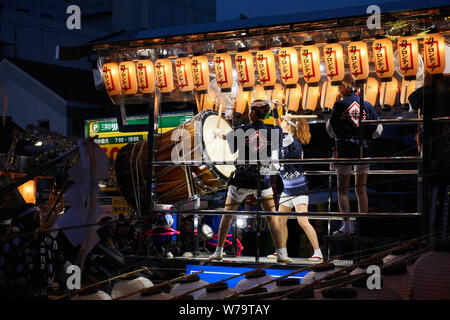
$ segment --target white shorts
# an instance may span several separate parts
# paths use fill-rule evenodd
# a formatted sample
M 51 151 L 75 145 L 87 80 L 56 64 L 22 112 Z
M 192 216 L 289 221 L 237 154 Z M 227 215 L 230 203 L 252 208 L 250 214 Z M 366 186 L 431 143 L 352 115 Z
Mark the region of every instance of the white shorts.
M 282 192 L 281 197 L 280 195 L 279 205 L 282 205 L 288 207 L 292 209 L 293 208 L 297 205 L 300 204 L 304 204 L 308 207 L 309 199 L 308 195 L 287 195 L 286 193 Z
M 334 164 L 334 168 L 336 169 L 336 173 L 338 174 L 345 175 L 350 175 L 352 172 L 352 165 L 350 165 L 336 164 L 338 163 Z M 369 170 L 370 165 L 369 164 L 365 164 L 363 165 L 354 165 L 353 167 L 354 171 L 358 174 L 367 174 Z
M 229 185 L 228 191 L 227 195 L 235 201 L 241 203 L 245 200 L 246 197 L 252 194 L 256 195 L 257 196 L 258 189 L 252 189 L 237 187 L 233 185 Z M 273 197 L 273 191 L 271 187 L 266 189 L 261 190 L 261 198 L 264 198 L 272 195 Z

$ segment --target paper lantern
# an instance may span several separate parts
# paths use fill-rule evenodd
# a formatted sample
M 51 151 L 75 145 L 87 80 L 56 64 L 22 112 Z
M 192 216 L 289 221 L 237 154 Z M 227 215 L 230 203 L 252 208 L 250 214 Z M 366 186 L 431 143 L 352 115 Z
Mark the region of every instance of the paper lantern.
M 302 89 L 300 85 L 296 83 L 296 87 L 293 89 L 286 88 L 286 95 L 285 100 L 288 107 L 288 111 L 292 113 L 298 112 L 297 111 L 300 105 L 300 100 L 302 97 Z
M 177 84 L 179 88 L 182 92 L 192 91 L 194 88 L 194 86 L 192 74 L 192 63 L 190 58 L 188 57 L 181 57 L 175 60 L 175 68 L 177 80 Z
M 278 55 L 279 59 L 279 68 L 281 76 L 281 80 L 286 86 L 291 88 L 295 88 L 299 78 L 298 63 L 298 57 L 297 50 L 292 47 L 282 47 L 279 51 Z
M 343 54 L 343 50 L 342 46 L 338 43 L 330 43 L 325 45 L 323 50 L 324 56 L 325 67 L 328 79 L 333 82 L 332 84 L 336 83 L 336 84 L 343 80 L 345 74 Z
M 107 91 L 109 96 L 115 96 L 121 94 L 121 90 L 119 74 L 119 68 L 117 64 L 115 63 L 107 63 L 102 66 L 103 73 L 103 77 L 105 85 L 105 87 Z
M 255 71 L 253 61 L 253 55 L 248 51 L 243 52 L 244 48 L 238 48 L 238 52 L 235 56 L 235 64 L 238 77 L 238 81 L 240 86 L 246 91 L 251 91 L 255 83 Z
M 239 292 L 252 288 L 262 283 L 268 282 L 269 281 L 273 279 L 273 277 L 269 275 L 267 275 L 265 270 L 256 270 L 253 272 L 246 273 L 245 278 L 239 281 L 236 286 L 235 289 Z M 275 286 L 277 284 L 274 282 L 262 286 L 265 288 L 269 290 Z
M 325 113 L 330 113 L 333 108 L 334 104 L 338 98 L 339 94 L 339 86 L 337 85 L 332 85 L 333 82 L 329 80 L 330 81 L 326 81 L 322 84 L 321 97 L 321 104 L 322 112 Z
M 372 45 L 373 53 L 373 58 L 376 72 L 381 81 L 390 81 L 394 73 L 393 51 L 392 40 L 385 38 L 379 39 L 374 40 Z
M 256 85 L 254 89 L 253 96 L 253 100 L 267 100 L 267 93 L 262 85 Z
M 154 65 L 151 60 L 139 60 L 136 62 L 137 70 L 137 76 L 138 86 L 140 93 L 145 94 L 153 93 L 155 89 L 155 80 Z
M 236 100 L 236 104 L 235 111 L 236 112 L 242 115 L 243 114 L 244 114 L 247 107 L 250 95 L 250 92 L 246 91 L 245 92 L 241 86 L 239 89 L 238 96 Z
M 414 80 L 407 80 L 405 77 L 402 81 L 401 91 L 400 96 L 400 103 L 402 107 L 402 109 L 407 110 L 409 110 L 409 101 L 408 96 L 409 98 L 410 94 L 416 90 L 416 81 Z
M 28 203 L 36 204 L 36 181 L 34 180 L 30 180 L 18 187 L 18 190 L 22 196 L 25 202 Z
M 418 71 L 418 61 L 419 57 L 418 52 L 418 42 L 415 36 L 406 36 L 398 38 L 398 52 L 400 73 L 408 80 L 414 80 Z
M 398 82 L 397 80 L 394 76 L 391 81 L 387 82 L 381 82 L 380 91 L 380 95 L 379 100 L 383 111 L 390 111 L 393 106 L 394 106 L 398 90 Z
M 444 72 L 445 66 L 445 43 L 444 38 L 441 34 L 437 33 L 433 33 L 431 34 L 427 34 L 424 38 L 424 45 L 425 67 L 429 74 L 440 74 Z
M 205 94 L 209 87 L 210 82 L 209 73 L 209 69 L 208 58 L 205 56 L 194 56 L 191 61 L 192 65 L 192 74 L 194 86 L 195 90 Z
M 136 94 L 137 92 L 137 85 L 136 70 L 135 63 L 132 61 L 127 61 L 119 64 L 119 75 L 122 91 L 125 95 L 129 95 Z
M 209 283 L 203 280 L 200 280 L 200 278 L 198 275 L 194 275 L 189 277 L 182 280 L 173 287 L 170 292 L 171 296 L 176 296 L 180 295 L 197 288 L 204 286 L 208 284 Z M 206 293 L 206 289 L 201 289 L 190 293 L 193 295 L 194 299 L 198 299 L 198 297 L 204 293 Z
M 232 67 L 232 61 L 230 55 L 222 50 L 220 50 L 214 57 L 214 62 L 217 85 L 220 88 L 222 92 L 231 92 L 231 88 L 233 84 Z
M 375 106 L 377 101 L 378 94 L 378 90 L 379 86 L 378 87 L 378 82 L 375 78 L 371 77 L 368 77 L 366 82 L 364 85 L 364 100 L 367 101 L 373 105 L 371 106 Z
M 300 57 L 302 64 L 303 75 L 305 82 L 310 84 L 319 82 L 321 77 L 320 64 L 320 53 L 318 48 L 314 45 L 312 41 L 306 41 L 304 46 L 301 47 L 300 52 Z
M 170 59 L 158 59 L 155 63 L 156 74 L 157 86 L 160 92 L 163 93 L 169 93 L 173 91 L 174 87 L 173 74 L 172 63 Z
M 263 85 L 266 90 L 272 89 L 276 82 L 276 73 L 274 53 L 269 49 L 265 50 L 261 50 L 257 52 L 256 57 L 256 62 L 259 79 L 259 82 Z
M 271 93 L 271 97 L 270 97 L 272 101 L 278 101 L 282 103 L 283 102 L 284 94 L 284 88 L 280 83 L 276 83 L 274 88 Z
M 353 78 L 357 83 L 361 82 L 365 82 L 369 74 L 369 62 L 367 46 L 365 42 L 361 41 L 351 41 L 348 46 L 348 57 L 351 74 Z
M 320 92 L 319 87 L 318 85 L 311 86 L 306 83 L 304 87 L 303 95 L 302 106 L 303 109 L 305 114 L 312 114 L 313 112 L 316 108 L 319 97 Z

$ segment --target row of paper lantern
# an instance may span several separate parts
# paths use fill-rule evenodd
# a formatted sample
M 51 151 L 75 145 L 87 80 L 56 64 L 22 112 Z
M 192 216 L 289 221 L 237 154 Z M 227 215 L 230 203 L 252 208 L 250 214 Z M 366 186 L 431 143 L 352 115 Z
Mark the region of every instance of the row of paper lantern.
M 157 59 L 154 64 L 151 60 L 124 61 L 119 64 L 113 63 L 107 63 L 103 65 L 103 75 L 106 89 L 111 97 L 122 93 L 126 95 L 153 93 L 156 85 L 161 93 L 171 93 L 175 88 L 173 73 L 172 59 Z M 310 41 L 300 48 L 300 55 L 295 47 L 282 47 L 278 54 L 281 80 L 287 88 L 295 88 L 299 79 L 299 62 L 302 68 L 304 81 L 308 84 L 315 85 L 321 80 L 319 48 Z M 261 50 L 256 53 L 256 64 L 254 64 L 253 54 L 245 49 L 240 49 L 235 55 L 235 64 L 239 85 L 245 91 L 251 91 L 256 83 L 255 78 L 255 68 L 258 74 L 260 83 L 266 88 L 272 88 L 276 83 L 276 75 L 275 54 L 271 49 Z M 195 90 L 201 92 L 208 90 L 210 80 L 208 58 L 204 56 L 195 56 L 191 58 L 184 56 L 175 59 L 175 73 L 178 86 L 182 92 Z M 406 36 L 398 38 L 399 72 L 408 80 L 414 80 L 419 66 L 418 41 L 415 36 Z M 444 37 L 439 33 L 425 35 L 424 42 L 425 68 L 429 74 L 438 74 L 443 72 L 445 67 L 445 46 Z M 386 38 L 374 40 L 372 45 L 374 65 L 378 77 L 383 81 L 390 81 L 394 73 L 393 48 L 392 40 Z M 350 73 L 355 81 L 365 81 L 369 75 L 369 58 L 367 44 L 363 41 L 353 41 L 347 45 Z M 337 83 L 343 80 L 345 74 L 344 69 L 343 48 L 338 42 L 326 44 L 323 49 L 326 73 L 330 82 Z M 219 50 L 213 59 L 216 79 L 218 87 L 224 92 L 230 91 L 233 84 L 232 59 L 229 53 Z

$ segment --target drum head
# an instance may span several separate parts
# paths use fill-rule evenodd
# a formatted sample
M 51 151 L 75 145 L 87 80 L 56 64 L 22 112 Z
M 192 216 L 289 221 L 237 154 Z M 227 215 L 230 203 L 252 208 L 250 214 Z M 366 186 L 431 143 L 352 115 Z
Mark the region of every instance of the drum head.
M 204 160 L 211 161 L 215 161 L 219 162 L 228 161 L 235 161 L 237 155 L 232 154 L 228 145 L 227 141 L 218 137 L 214 137 L 213 130 L 219 125 L 221 132 L 226 132 L 232 129 L 230 126 L 224 119 L 218 117 L 218 115 L 212 114 L 207 117 L 203 123 L 203 141 L 206 154 L 209 158 Z M 215 168 L 218 172 L 227 178 L 229 177 L 235 169 L 235 165 L 216 165 Z

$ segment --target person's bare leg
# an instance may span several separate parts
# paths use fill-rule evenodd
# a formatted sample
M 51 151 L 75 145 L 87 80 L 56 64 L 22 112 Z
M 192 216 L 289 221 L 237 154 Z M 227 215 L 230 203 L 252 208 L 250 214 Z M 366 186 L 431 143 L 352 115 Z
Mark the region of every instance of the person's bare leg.
M 278 217 L 274 216 L 267 216 L 266 218 L 268 222 L 270 232 L 276 249 L 278 249 L 282 248 L 282 240 L 280 224 L 279 225 Z M 270 211 L 275 212 L 275 203 L 273 197 L 274 196 L 269 196 L 262 199 L 261 204 L 263 208 L 264 211 Z
M 286 247 L 288 235 L 288 230 L 287 223 L 288 217 L 286 216 L 279 216 L 278 218 L 280 226 L 280 228 L 282 239 L 282 243 L 281 245 L 282 247 Z M 292 210 L 292 208 L 283 205 L 279 205 L 278 212 L 291 212 Z
M 220 224 L 218 234 L 217 246 L 215 251 L 213 255 L 208 259 L 213 260 L 222 260 L 223 252 L 223 248 L 229 228 L 234 217 L 233 215 L 223 215 Z M 227 196 L 225 207 L 225 211 L 233 211 L 237 210 L 240 204 L 231 198 Z
M 339 174 L 337 176 L 338 199 L 339 208 L 341 213 L 350 213 L 350 205 L 348 195 L 349 191 L 349 187 L 351 175 Z M 350 222 L 347 217 L 343 219 L 342 227 L 338 230 L 341 232 L 351 232 L 351 228 Z
M 362 174 L 356 174 L 355 181 L 355 191 L 357 196 L 359 213 L 367 213 L 368 211 L 368 198 L 366 186 L 367 182 L 367 176 L 369 176 L 365 173 L 360 173 Z
M 315 230 L 311 224 L 310 223 L 308 217 L 297 217 L 297 220 L 300 226 L 304 231 L 308 238 L 314 250 L 320 249 L 319 248 L 319 244 L 317 234 Z M 299 212 L 307 212 L 307 205 L 305 204 L 298 204 L 296 207 L 296 211 Z
M 227 234 L 229 230 L 231 224 L 234 217 L 233 215 L 223 215 L 220 223 L 217 242 L 218 246 L 223 247 L 226 239 Z M 240 204 L 231 198 L 227 196 L 226 202 L 225 205 L 225 211 L 233 211 L 237 210 Z

